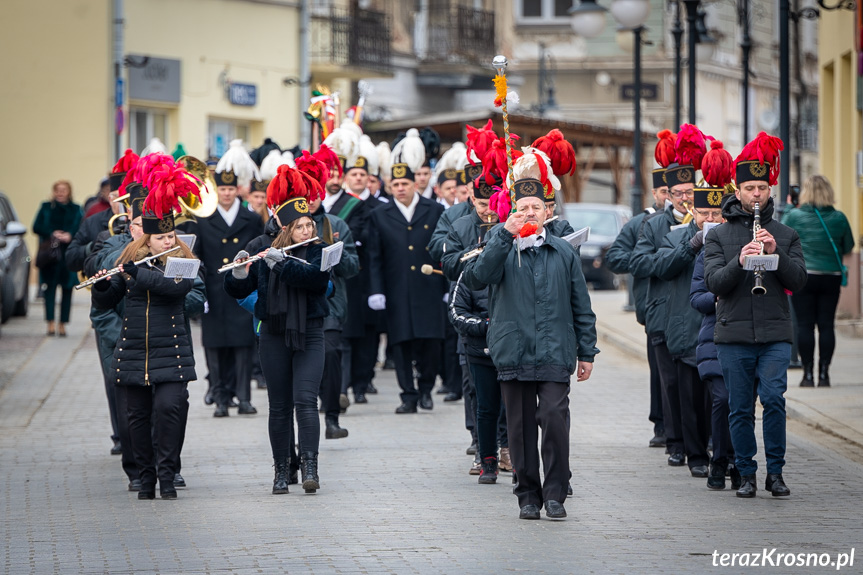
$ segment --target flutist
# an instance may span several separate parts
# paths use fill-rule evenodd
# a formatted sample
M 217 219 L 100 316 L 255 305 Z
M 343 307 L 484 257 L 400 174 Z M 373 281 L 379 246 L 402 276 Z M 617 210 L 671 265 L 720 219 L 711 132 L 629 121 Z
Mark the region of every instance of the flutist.
M 775 496 L 790 495 L 782 474 L 785 461 L 785 393 L 787 386 L 786 372 L 790 361 L 792 330 L 787 293 L 802 290 L 806 281 L 806 272 L 800 240 L 796 232 L 774 218 L 774 203 L 769 188 L 777 182 L 781 141 L 762 132 L 744 148 L 735 163 L 737 193 L 722 205 L 726 223 L 710 231 L 705 238 L 704 257 L 706 286 L 717 297 L 715 339 L 720 365 L 729 394 L 730 432 L 741 482 L 737 497 L 754 497 L 756 493 L 756 444 L 753 413 L 755 384 L 763 407 L 763 434 L 767 471 L 765 489 Z M 743 269 L 745 257 L 762 253 L 762 245 L 765 254 L 778 254 L 777 271 L 764 271 L 762 279 L 766 294 L 753 295 L 754 273 Z M 754 205 L 760 206 L 760 230 L 753 236 Z

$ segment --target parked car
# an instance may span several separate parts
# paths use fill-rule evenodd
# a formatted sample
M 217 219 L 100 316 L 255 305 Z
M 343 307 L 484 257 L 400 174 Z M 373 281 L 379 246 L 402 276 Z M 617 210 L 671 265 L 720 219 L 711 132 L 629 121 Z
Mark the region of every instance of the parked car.
M 588 241 L 581 245 L 580 250 L 583 272 L 587 281 L 593 284 L 595 289 L 617 289 L 620 285 L 621 279 L 605 267 L 604 260 L 605 253 L 614 241 L 625 223 L 632 217 L 631 209 L 626 206 L 606 204 L 582 203 L 567 203 L 564 207 L 565 216 L 575 231 L 585 227 L 590 227 L 590 235 Z
M 7 196 L 0 191 L 0 322 L 5 323 L 11 316 L 23 316 L 27 315 L 28 299 L 28 288 L 30 269 L 30 255 L 24 237 L 28 228 L 18 220 L 17 214 Z

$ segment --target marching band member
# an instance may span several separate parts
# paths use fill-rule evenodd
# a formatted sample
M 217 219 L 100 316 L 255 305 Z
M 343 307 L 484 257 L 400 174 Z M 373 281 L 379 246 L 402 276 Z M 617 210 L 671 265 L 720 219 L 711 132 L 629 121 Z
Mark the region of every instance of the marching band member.
M 151 192 L 145 201 L 141 237 L 127 245 L 116 261 L 123 271 L 93 285 L 93 303 L 101 309 L 112 308 L 125 299 L 123 327 L 114 355 L 116 384 L 125 388 L 132 451 L 141 481 L 138 499 L 154 499 L 157 472 L 161 498 L 174 500 L 177 496 L 174 480 L 185 433 L 185 413 L 188 408 L 187 383 L 196 379 L 195 365 L 184 307 L 185 297 L 193 288 L 193 279 L 168 278 L 164 276 L 165 257 L 150 261 L 140 267 L 133 262 L 148 256 L 160 254 L 176 246 L 180 248 L 173 257 L 194 258 L 191 251 L 174 233 L 173 211 L 177 193 L 197 194 L 198 190 L 168 156 L 160 155 L 155 159 L 169 172 L 158 171 L 159 176 L 147 180 Z M 107 273 L 103 268 L 95 277 Z
M 294 249 L 289 258 L 279 249 L 310 240 L 318 234 L 309 212 L 309 199 L 318 197 L 323 191 L 317 181 L 288 166 L 279 166 L 277 177 L 271 181 L 268 190 L 268 204 L 273 210 L 273 217 L 282 227 L 270 248 L 260 252 L 261 259 L 234 269 L 224 277 L 224 289 L 231 298 L 242 299 L 257 290 L 258 298 L 255 304 L 255 317 L 261 321 L 260 336 L 260 352 L 269 401 L 269 437 L 275 465 L 273 494 L 288 494 L 290 453 L 293 440 L 293 411 L 296 406 L 303 489 L 308 493 L 314 493 L 320 486 L 318 471 L 318 454 L 320 430 L 317 402 L 324 365 L 324 343 L 323 322 L 329 311 L 326 296 L 330 273 L 320 271 L 323 244 L 317 241 Z M 241 250 L 234 259 L 241 260 L 249 254 Z
M 735 462 L 741 476 L 741 485 L 737 497 L 755 497 L 757 464 L 754 459 L 757 449 L 755 434 L 754 401 L 756 389 L 763 407 L 763 434 L 767 471 L 765 489 L 775 496 L 786 496 L 791 493 L 783 478 L 786 418 L 784 393 L 787 388 L 787 369 L 790 362 L 792 328 L 787 291 L 798 292 L 806 284 L 806 270 L 800 241 L 797 232 L 774 219 L 774 204 L 769 188 L 777 183 L 779 171 L 779 152 L 783 147 L 782 141 L 763 132 L 745 146 L 735 161 L 736 194 L 724 203 L 722 210 L 726 223 L 709 232 L 705 238 L 704 275 L 707 288 L 717 296 L 715 340 L 725 383 L 728 387 L 731 438 L 735 451 Z M 756 273 L 743 269 L 746 256 L 763 253 L 778 255 L 778 269 L 761 273 L 765 293 L 752 293 Z M 756 225 L 755 206 L 759 208 L 760 228 Z

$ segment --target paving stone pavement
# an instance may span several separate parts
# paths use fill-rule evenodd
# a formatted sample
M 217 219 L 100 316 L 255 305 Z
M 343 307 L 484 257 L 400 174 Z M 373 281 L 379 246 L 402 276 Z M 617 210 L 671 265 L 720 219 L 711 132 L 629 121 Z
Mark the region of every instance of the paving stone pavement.
M 761 490 L 755 500 L 739 500 L 732 491 L 711 492 L 684 469 L 668 467 L 661 449 L 648 449 L 646 370 L 643 365 L 605 343 L 590 381 L 572 386 L 571 463 L 575 496 L 567 500 L 567 521 L 519 521 L 507 473 L 494 486 L 481 486 L 467 473 L 470 465 L 462 405 L 437 402 L 432 412 L 396 417 L 397 387 L 392 371 L 379 372 L 375 383 L 381 392 L 366 405 L 352 405 L 341 421 L 350 431 L 348 439 L 321 441 L 320 470 L 322 490 L 311 496 L 294 487 L 289 495 L 271 496 L 272 469 L 268 442 L 266 392 L 252 390 L 259 415 L 216 419 L 203 403 L 204 381 L 190 384 L 191 404 L 182 470 L 188 484 L 176 501 L 139 501 L 127 490 L 118 457 L 108 456 L 110 428 L 92 332 L 87 328 L 85 298 L 78 297 L 68 339 L 42 338 L 0 396 L 0 529 L 3 573 L 592 573 L 693 573 L 712 569 L 712 553 L 757 552 L 775 547 L 779 552 L 844 554 L 862 545 L 860 466 L 798 435 L 789 434 L 786 478 L 793 493 L 789 499 L 774 499 Z M 15 332 L 5 326 L 0 345 L 0 364 L 10 361 L 8 340 Z M 856 549 L 855 564 L 842 571 L 861 573 L 863 549 Z M 812 573 L 837 568 L 774 569 L 781 573 Z M 15 320 L 42 329 L 35 305 L 30 318 Z M 753 568 L 727 567 L 722 572 L 747 574 Z

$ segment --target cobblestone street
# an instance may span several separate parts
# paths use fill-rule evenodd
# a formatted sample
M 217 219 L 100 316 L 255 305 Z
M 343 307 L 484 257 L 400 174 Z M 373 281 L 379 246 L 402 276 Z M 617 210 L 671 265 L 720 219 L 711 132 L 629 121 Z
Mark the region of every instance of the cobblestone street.
M 685 468 L 670 468 L 661 449 L 649 449 L 647 366 L 603 342 L 591 381 L 571 386 L 573 496 L 566 501 L 567 521 L 520 521 L 508 474 L 502 474 L 497 485 L 480 486 L 468 472 L 472 458 L 464 454 L 470 440 L 463 426 L 463 405 L 436 401 L 434 411 L 396 417 L 397 389 L 393 371 L 379 372 L 375 383 L 380 390 L 367 405 L 352 405 L 341 419 L 349 438 L 321 442 L 319 493 L 306 496 L 298 485 L 286 496 L 271 496 L 272 471 L 267 432 L 266 392 L 252 390 L 258 415 L 215 419 L 203 403 L 204 379 L 190 385 L 190 409 L 182 472 L 188 484 L 176 501 L 139 501 L 127 489 L 119 458 L 110 456 L 110 424 L 92 331 L 87 323 L 87 298 L 77 294 L 68 338 L 35 338 L 33 347 L 14 346 L 15 339 L 42 332 L 41 309 L 34 304 L 30 317 L 5 324 L 0 345 L 0 369 L 14 372 L 0 392 L 0 517 L 4 573 L 615 573 L 698 573 L 712 569 L 713 553 L 761 552 L 764 548 L 793 553 L 849 553 L 863 541 L 861 466 L 789 430 L 786 478 L 793 496 L 782 500 L 765 495 L 762 452 L 757 499 L 741 500 L 730 490 L 711 492 Z M 777 568 L 781 573 L 836 570 L 829 567 Z M 863 571 L 862 548 L 845 572 Z M 199 378 L 207 372 L 198 346 Z M 752 568 L 728 567 L 722 572 L 749 572 Z

